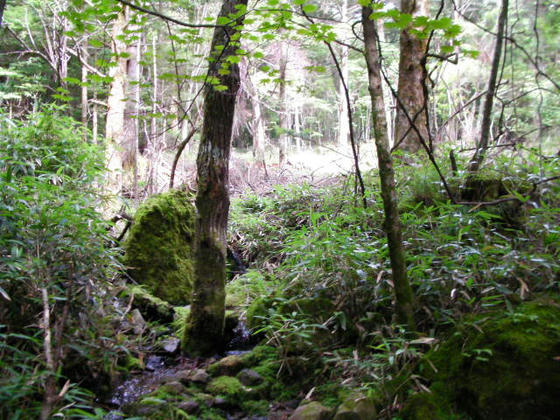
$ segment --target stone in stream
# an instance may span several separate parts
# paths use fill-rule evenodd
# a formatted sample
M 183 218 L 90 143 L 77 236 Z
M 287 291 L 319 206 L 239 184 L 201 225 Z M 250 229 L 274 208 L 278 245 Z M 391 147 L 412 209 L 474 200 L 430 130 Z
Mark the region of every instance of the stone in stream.
M 165 340 L 162 343 L 164 351 L 171 354 L 174 354 L 179 350 L 180 346 L 180 339 L 179 339 L 175 337 L 170 337 Z
M 333 416 L 333 410 L 330 409 L 315 401 L 309 403 L 304 405 L 300 405 L 294 412 L 288 420 L 331 420 Z

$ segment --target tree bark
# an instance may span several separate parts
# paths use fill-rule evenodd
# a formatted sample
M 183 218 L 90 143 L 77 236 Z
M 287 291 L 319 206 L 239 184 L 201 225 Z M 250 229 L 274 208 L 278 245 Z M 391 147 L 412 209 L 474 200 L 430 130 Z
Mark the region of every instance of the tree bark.
M 84 141 L 87 142 L 88 138 L 87 130 L 85 130 L 88 126 L 88 88 L 87 84 L 88 78 L 88 70 L 86 66 L 82 64 L 81 71 L 81 79 L 82 83 L 81 90 L 81 121 L 84 128 L 84 137 Z M 88 51 L 86 42 L 84 42 L 80 47 L 83 60 L 88 61 Z
M 477 172 L 484 159 L 488 146 L 492 120 L 491 118 L 494 98 L 497 88 L 496 84 L 501 58 L 501 52 L 504 39 L 505 26 L 507 21 L 507 17 L 509 4 L 509 0 L 502 0 L 501 10 L 499 15 L 496 42 L 488 85 L 482 111 L 482 118 L 480 134 L 480 140 L 477 145 L 477 148 L 468 165 L 468 171 L 471 175 Z
M 342 150 L 346 148 L 349 142 L 349 137 L 350 135 L 348 123 L 348 112 L 349 112 L 346 99 L 346 90 L 342 79 L 346 80 L 346 88 L 349 89 L 349 78 L 348 57 L 349 49 L 345 46 L 341 46 L 340 49 L 341 55 L 339 60 L 342 77 L 338 81 L 338 147 Z M 346 24 L 347 16 L 348 4 L 347 0 L 343 0 L 341 12 L 341 21 Z
M 279 77 L 280 81 L 279 92 L 280 107 L 279 120 L 280 131 L 279 142 L 279 164 L 281 168 L 286 160 L 288 137 L 287 133 L 288 129 L 288 109 L 286 97 L 286 76 L 288 57 L 287 47 L 285 43 L 282 43 L 281 50 L 281 56 L 279 70 Z
M 198 213 L 196 225 L 195 260 L 195 274 L 191 304 L 191 309 L 183 342 L 183 349 L 190 354 L 203 355 L 214 353 L 222 349 L 225 313 L 226 247 L 226 234 L 229 206 L 229 160 L 233 120 L 237 93 L 240 83 L 238 64 L 231 63 L 228 74 L 220 74 L 221 65 L 234 55 L 238 45 L 236 39 L 243 17 L 229 26 L 215 28 L 211 49 L 212 60 L 209 66 L 208 75 L 219 79 L 221 85 L 226 86 L 228 90 L 218 91 L 208 84 L 206 90 L 203 127 L 197 159 L 197 177 L 198 189 L 196 199 L 196 206 Z M 236 6 L 246 6 L 248 0 L 224 0 L 218 19 L 237 12 Z M 217 50 L 217 46 L 224 46 L 222 53 Z
M 372 102 L 372 121 L 378 158 L 380 182 L 385 215 L 384 228 L 387 235 L 395 294 L 397 321 L 407 325 L 410 330 L 415 330 L 413 311 L 413 295 L 408 281 L 404 248 L 402 240 L 402 234 L 395 183 L 392 157 L 390 152 L 388 132 L 383 98 L 380 56 L 378 46 L 378 37 L 374 22 L 368 18 L 372 11 L 370 7 L 362 7 L 362 20 L 364 35 L 365 55 L 368 71 L 369 90 Z
M 123 39 L 127 23 L 126 8 L 123 8 L 118 14 L 113 24 L 112 39 L 112 50 L 114 57 L 114 66 L 112 66 L 109 74 L 112 80 L 110 86 L 109 95 L 107 101 L 108 107 L 106 119 L 106 128 L 105 132 L 106 140 L 106 157 L 108 173 L 108 179 L 106 187 L 109 193 L 116 194 L 121 192 L 123 184 L 123 167 L 121 157 L 123 147 L 125 116 L 127 81 L 127 60 L 120 55 L 126 52 L 126 44 Z
M 244 61 L 243 64 L 243 69 L 242 74 L 246 95 L 249 99 L 253 113 L 252 118 L 252 122 L 249 124 L 253 138 L 253 154 L 257 167 L 264 170 L 265 176 L 267 176 L 265 157 L 266 133 L 263 115 L 262 114 L 261 104 L 259 100 L 258 93 L 251 79 L 248 62 Z
M 406 114 L 410 116 L 423 138 L 428 139 L 428 124 L 424 110 L 425 98 L 423 86 L 425 78 L 422 61 L 426 52 L 427 39 L 420 39 L 414 35 L 406 28 L 400 33 L 400 52 L 398 86 L 398 96 L 402 105 L 397 108 L 395 127 L 395 141 L 399 148 L 412 153 L 416 153 L 422 147 L 416 131 L 412 129 Z M 414 16 L 421 15 L 428 16 L 428 0 L 401 0 L 401 12 Z
M 0 0 L 0 28 L 2 27 L 3 19 L 3 14 L 5 9 L 6 1 L 7 0 Z

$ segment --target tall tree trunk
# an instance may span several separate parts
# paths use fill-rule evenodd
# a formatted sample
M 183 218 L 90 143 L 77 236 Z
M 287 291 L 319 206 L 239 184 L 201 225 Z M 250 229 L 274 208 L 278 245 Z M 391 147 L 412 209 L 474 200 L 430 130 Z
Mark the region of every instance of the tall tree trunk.
M 378 158 L 380 182 L 385 215 L 384 228 L 387 235 L 395 294 L 397 318 L 399 322 L 407 325 L 409 329 L 414 330 L 415 326 L 413 314 L 413 295 L 408 281 L 404 249 L 402 239 L 402 234 L 395 183 L 392 157 L 390 151 L 382 88 L 381 65 L 378 47 L 378 38 L 374 22 L 368 18 L 372 12 L 370 7 L 362 7 L 362 19 L 365 48 L 365 57 L 368 69 L 369 89 L 372 102 L 372 121 Z
M 248 64 L 246 60 L 243 63 L 242 77 L 244 78 L 244 83 L 246 94 L 250 101 L 253 113 L 250 126 L 253 138 L 253 154 L 258 168 L 264 170 L 266 176 L 265 150 L 266 140 L 266 134 L 263 115 L 262 114 L 261 104 L 259 100 L 258 93 L 252 82 Z
M 140 65 L 141 57 L 141 40 L 142 36 L 138 35 L 139 39 L 127 47 L 128 58 L 127 59 L 127 76 L 128 85 L 125 110 L 124 123 L 124 129 L 122 141 L 121 163 L 123 167 L 125 187 L 130 187 L 133 196 L 136 196 L 137 182 L 138 175 L 137 170 L 139 127 L 140 93 L 140 85 L 141 69 Z
M 107 101 L 108 107 L 106 119 L 106 128 L 105 132 L 106 140 L 106 157 L 108 173 L 108 179 L 106 187 L 109 192 L 113 194 L 117 194 L 121 192 L 123 184 L 123 168 L 121 156 L 123 150 L 127 83 L 127 60 L 120 55 L 127 52 L 126 42 L 123 39 L 127 25 L 127 17 L 126 8 L 123 8 L 118 14 L 113 24 L 112 39 L 112 48 L 114 63 L 110 70 L 111 83 Z
M 6 0 L 0 0 L 0 28 L 2 27 L 3 17 L 4 9 L 5 11 Z
M 279 70 L 279 77 L 280 81 L 279 92 L 280 107 L 279 120 L 280 129 L 279 144 L 279 164 L 281 168 L 286 160 L 288 137 L 287 133 L 288 129 L 288 110 L 286 94 L 286 75 L 288 59 L 287 44 L 282 42 L 281 49 L 281 56 Z
M 345 46 L 340 46 L 341 57 L 339 62 L 342 75 L 339 79 L 338 88 L 338 146 L 341 149 L 346 148 L 349 141 L 348 108 L 346 98 L 346 93 L 342 78 L 346 83 L 348 90 L 349 88 L 349 80 L 348 57 L 349 49 Z M 341 21 L 346 24 L 348 4 L 347 0 L 343 0 L 341 12 Z
M 399 148 L 412 153 L 416 153 L 420 149 L 421 145 L 417 132 L 412 129 L 406 114 L 410 116 L 423 138 L 428 138 L 428 123 L 423 108 L 425 100 L 423 85 L 425 77 L 422 63 L 426 50 L 427 39 L 421 39 L 410 33 L 410 28 L 405 28 L 400 35 L 400 53 L 398 87 L 398 96 L 404 108 L 398 107 L 395 124 L 395 142 Z M 414 16 L 423 15 L 428 16 L 428 0 L 401 0 L 401 12 Z
M 240 18 L 228 27 L 215 27 L 211 49 L 214 60 L 209 65 L 208 76 L 220 79 L 220 84 L 228 88 L 223 91 L 217 91 L 207 84 L 204 108 L 204 119 L 197 161 L 197 177 L 198 189 L 196 199 L 196 206 L 198 213 L 196 226 L 195 261 L 195 275 L 190 313 L 183 343 L 183 349 L 192 354 L 208 354 L 217 352 L 223 345 L 225 309 L 226 253 L 226 235 L 229 205 L 229 159 L 233 120 L 237 93 L 240 83 L 239 69 L 236 63 L 229 66 L 229 74 L 220 74 L 221 65 L 234 55 L 239 43 L 235 39 L 244 18 Z M 248 0 L 224 0 L 218 19 L 237 12 L 236 6 L 246 6 Z M 225 46 L 221 52 L 216 49 L 220 46 Z
M 477 172 L 484 159 L 487 150 L 490 135 L 492 118 L 491 119 L 494 98 L 497 88 L 496 84 L 501 58 L 501 54 L 508 11 L 509 4 L 509 0 L 502 0 L 501 10 L 499 15 L 496 42 L 488 86 L 482 110 L 482 119 L 480 133 L 480 139 L 477 145 L 477 148 L 468 165 L 468 171 L 471 175 Z
M 87 141 L 87 130 L 85 130 L 88 126 L 88 88 L 87 84 L 88 78 L 88 70 L 86 66 L 82 63 L 81 74 L 81 80 L 82 84 L 81 89 L 81 121 L 84 128 L 84 137 L 84 141 Z M 80 46 L 82 58 L 86 63 L 88 59 L 88 51 L 86 41 Z

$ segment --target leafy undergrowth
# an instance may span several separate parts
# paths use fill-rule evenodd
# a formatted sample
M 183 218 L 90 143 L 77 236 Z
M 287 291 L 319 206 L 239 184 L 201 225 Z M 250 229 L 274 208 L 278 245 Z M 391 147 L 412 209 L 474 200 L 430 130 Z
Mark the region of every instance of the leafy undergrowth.
M 394 322 L 392 286 L 387 244 L 382 230 L 383 214 L 375 173 L 368 176 L 368 209 L 361 208 L 347 183 L 325 189 L 313 189 L 308 186 L 279 188 L 267 197 L 247 196 L 237 200 L 233 205 L 230 237 L 232 246 L 251 264 L 248 273 L 234 279 L 228 286 L 230 302 L 245 305 L 249 325 L 269 343 L 277 347 L 287 366 L 297 358 L 316 361 L 322 372 L 309 387 L 309 397 L 331 405 L 341 402 L 341 389 L 369 392 L 384 419 L 397 416 L 411 393 L 428 390 L 430 381 L 417 369 L 425 354 L 435 344 L 475 314 L 513 313 L 517 305 L 538 295 L 558 293 L 560 240 L 560 184 L 552 178 L 558 173 L 560 159 L 539 160 L 529 149 L 495 162 L 478 176 L 483 201 L 497 201 L 494 205 L 452 204 L 434 170 L 422 166 L 399 166 L 399 190 L 409 277 L 415 294 L 418 334 L 413 336 Z M 458 195 L 464 180 L 460 173 L 449 180 L 451 193 Z

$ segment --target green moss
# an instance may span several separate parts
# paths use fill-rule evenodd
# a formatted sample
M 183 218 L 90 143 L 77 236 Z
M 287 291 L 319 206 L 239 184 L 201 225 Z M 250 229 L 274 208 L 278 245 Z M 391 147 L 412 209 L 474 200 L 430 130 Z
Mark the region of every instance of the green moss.
M 246 316 L 246 322 L 249 329 L 255 331 L 261 328 L 266 325 L 266 321 L 268 313 L 268 309 L 272 306 L 273 299 L 268 297 L 262 297 L 256 299 L 251 303 L 247 309 Z
M 349 390 L 337 382 L 328 382 L 330 383 L 323 384 L 316 387 L 314 394 L 314 398 L 321 402 L 324 406 L 334 408 L 341 404 L 349 394 Z
M 124 245 L 125 253 L 124 263 L 128 267 L 130 276 L 140 284 L 144 285 L 149 292 L 155 296 L 173 304 L 184 304 L 189 301 L 192 287 L 193 273 L 192 248 L 194 233 L 195 210 L 185 192 L 178 191 L 170 191 L 150 198 L 138 208 L 129 236 Z
M 431 390 L 440 400 L 444 400 L 476 419 L 491 418 L 506 418 L 527 419 L 542 416 L 546 419 L 547 413 L 560 412 L 560 365 L 555 359 L 560 353 L 560 305 L 557 298 L 543 297 L 535 301 L 523 304 L 511 313 L 500 312 L 476 317 L 465 323 L 439 348 L 429 353 L 427 357 L 431 364 L 436 367 L 437 373 L 425 365 L 425 375 L 432 378 Z
M 450 420 L 456 418 L 462 418 L 452 414 L 448 401 L 443 398 L 437 392 L 423 392 L 415 394 L 409 398 L 403 412 L 401 413 L 403 418 L 409 420 Z
M 230 402 L 234 403 L 239 401 L 243 396 L 247 394 L 246 388 L 240 383 L 238 379 L 228 376 L 221 376 L 214 379 L 207 385 L 206 391 L 214 395 L 218 395 L 224 397 Z
M 133 306 L 139 309 L 145 318 L 150 321 L 157 321 L 168 322 L 173 319 L 174 310 L 172 305 L 150 293 L 145 287 L 138 285 L 133 285 L 123 290 L 122 295 L 124 297 L 129 297 L 133 298 Z
M 242 358 L 243 361 L 246 366 L 251 367 L 255 366 L 264 361 L 271 360 L 278 360 L 278 351 L 275 347 L 264 345 L 260 345 L 255 347 L 254 347 L 252 351 L 243 355 Z
M 241 407 L 246 413 L 255 416 L 266 416 L 269 410 L 269 402 L 265 400 L 260 400 L 256 401 L 246 401 L 242 402 Z

